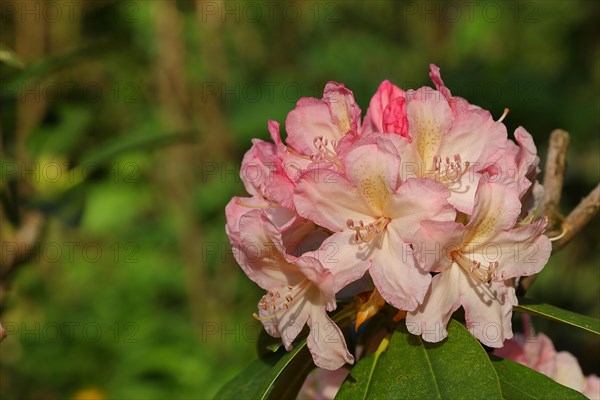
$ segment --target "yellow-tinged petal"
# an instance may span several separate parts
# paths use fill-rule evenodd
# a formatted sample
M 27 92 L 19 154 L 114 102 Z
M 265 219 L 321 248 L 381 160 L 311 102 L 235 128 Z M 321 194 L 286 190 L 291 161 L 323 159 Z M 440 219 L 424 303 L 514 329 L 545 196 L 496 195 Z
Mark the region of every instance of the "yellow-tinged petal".
M 369 298 L 367 302 L 363 304 L 357 313 L 357 317 L 355 327 L 357 331 L 361 325 L 369 319 L 375 315 L 382 309 L 385 304 L 385 301 L 377 289 L 374 289 Z

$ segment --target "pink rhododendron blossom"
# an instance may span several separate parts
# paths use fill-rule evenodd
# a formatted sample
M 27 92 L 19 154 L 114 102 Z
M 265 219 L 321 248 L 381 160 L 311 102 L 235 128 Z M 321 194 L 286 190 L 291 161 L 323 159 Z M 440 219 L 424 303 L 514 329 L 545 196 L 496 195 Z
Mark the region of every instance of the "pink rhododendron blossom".
M 447 202 L 448 190 L 442 185 L 432 180 L 410 179 L 402 183 L 400 179 L 400 158 L 394 144 L 379 136 L 375 142 L 357 145 L 343 159 L 343 172 L 333 170 L 326 180 L 317 173 L 306 171 L 296 189 L 294 200 L 299 214 L 336 233 L 325 242 L 336 246 L 335 260 L 327 267 L 339 274 L 354 274 L 357 280 L 367 268 L 377 288 L 386 301 L 400 309 L 413 310 L 422 301 L 431 280 L 430 275 L 417 267 L 413 258 L 404 256 L 403 252 L 422 220 L 454 221 L 455 211 Z
M 454 114 L 457 115 L 466 111 L 474 109 L 480 109 L 480 107 L 471 104 L 466 100 L 464 98 L 452 95 L 450 90 L 446 87 L 441 77 L 440 68 L 433 64 L 430 64 L 430 71 L 429 75 L 437 90 L 444 96 L 448 103 Z
M 508 340 L 504 343 L 504 347 L 494 350 L 494 355 L 518 362 L 543 374 L 551 378 L 561 384 L 569 387 L 582 393 L 590 399 L 600 399 L 600 379 L 595 374 L 585 377 L 576 358 L 570 353 L 563 351 L 557 353 L 550 338 L 540 332 L 538 335 L 515 335 L 515 338 Z
M 260 320 L 268 333 L 273 336 L 280 337 L 287 350 L 292 349 L 292 343 L 306 323 L 310 328 L 308 345 L 316 365 L 328 369 L 336 369 L 347 363 L 353 363 L 353 358 L 346 348 L 345 340 L 340 329 L 329 317 L 326 312 L 336 309 L 335 294 L 333 290 L 333 275 L 323 267 L 313 253 L 306 253 L 298 257 L 288 254 L 285 250 L 282 235 L 265 213 L 261 210 L 253 210 L 243 215 L 239 222 L 239 240 L 234 247 L 234 256 L 249 278 L 269 292 L 258 303 L 259 314 L 255 317 Z
M 484 166 L 489 163 L 505 144 L 507 135 L 505 126 L 500 122 L 494 121 L 490 113 L 480 109 L 468 109 L 454 115 L 450 105 L 441 93 L 430 88 L 425 87 L 414 91 L 407 92 L 406 108 L 408 123 L 408 135 L 411 139 L 401 144 L 400 153 L 403 163 L 403 178 L 414 177 L 433 179 L 445 185 L 452 191 L 449 201 L 459 211 L 470 214 L 474 203 L 474 194 Z
M 408 133 L 408 124 L 405 107 L 406 99 L 406 95 L 404 91 L 386 80 L 379 87 L 376 93 L 372 98 L 362 126 L 362 135 L 369 135 L 379 133 L 395 133 L 406 137 Z
M 522 127 L 518 127 L 515 131 L 514 135 L 517 143 L 507 139 L 506 144 L 500 152 L 499 156 L 494 164 L 490 165 L 486 170 L 489 176 L 488 180 L 494 182 L 507 184 L 516 183 L 521 198 L 535 181 L 540 170 L 538 165 L 540 160 L 537 154 L 537 150 L 530 134 Z
M 352 92 L 342 85 L 335 82 L 328 82 L 324 90 L 323 99 L 309 98 L 301 98 L 297 103 L 297 107 L 288 114 L 285 125 L 288 136 L 286 140 L 287 145 L 297 153 L 306 156 L 310 156 L 314 161 L 323 160 L 330 161 L 335 160 L 337 153 L 337 147 L 344 138 L 357 135 L 360 128 L 360 119 L 361 111 L 355 102 Z
M 278 122 L 269 121 L 268 128 L 274 143 L 265 142 L 254 138 L 252 147 L 243 158 L 240 175 L 248 193 L 254 196 L 259 196 L 265 199 L 270 203 L 293 209 L 292 195 L 297 178 L 302 170 L 308 167 L 312 162 L 306 158 L 297 155 L 290 151 L 281 141 Z
M 336 370 L 330 370 L 319 368 L 317 368 L 309 373 L 298 394 L 297 400 L 333 400 L 340 388 L 343 382 L 349 374 L 349 370 L 345 368 L 341 368 Z
M 516 303 L 514 279 L 541 271 L 551 251 L 549 239 L 542 234 L 547 224 L 537 213 L 543 189 L 536 180 L 539 160 L 531 135 L 521 126 L 514 132 L 515 142 L 508 139 L 503 116 L 496 121 L 490 113 L 449 92 L 436 65 L 430 65 L 430 76 L 435 86 L 406 91 L 384 80 L 372 97 L 363 122 L 352 92 L 340 83 L 328 82 L 321 98 L 301 98 L 285 120 L 286 139 L 282 140 L 279 122 L 268 121 L 269 141 L 255 139 L 243 159 L 240 174 L 249 197 L 234 197 L 226 207 L 226 229 L 236 259 L 247 276 L 268 292 L 260 301 L 257 317 L 270 335 L 279 337 L 288 350 L 305 325 L 309 325 L 308 345 L 316 365 L 331 370 L 355 360 L 346 347 L 342 332 L 326 313 L 336 308 L 336 294 L 350 298 L 375 286 L 381 298 L 398 309 L 410 312 L 405 320 L 410 331 L 434 343 L 447 336 L 446 326 L 453 312 L 463 306 L 467 325 L 475 337 L 489 346 L 498 347 L 512 335 L 511 322 L 512 308 Z
M 451 315 L 460 305 L 464 308 L 467 328 L 483 343 L 492 347 L 501 347 L 504 340 L 512 337 L 511 320 L 513 306 L 517 304 L 512 278 L 535 274 L 543 268 L 551 253 L 551 243 L 542 233 L 547 223 L 541 219 L 524 226 L 514 227 L 521 209 L 517 187 L 491 183 L 481 180 L 476 194 L 474 210 L 466 226 L 456 222 L 421 222 L 422 227 L 417 234 L 417 256 L 428 271 L 439 272 L 433 279 L 430 289 L 422 305 L 415 311 L 407 315 L 407 325 L 412 333 L 422 335 L 424 340 L 438 342 L 447 336 L 446 326 Z
M 537 150 L 530 134 L 522 127 L 518 127 L 515 131 L 514 135 L 517 143 L 507 139 L 506 146 L 494 157 L 496 161 L 485 169 L 486 179 L 490 181 L 509 185 L 514 183 L 517 186 L 523 207 L 521 214 L 521 218 L 532 218 L 537 216 L 541 211 L 541 203 L 544 192 L 543 187 L 535 180 L 540 171 L 539 164 L 540 160 L 537 154 Z

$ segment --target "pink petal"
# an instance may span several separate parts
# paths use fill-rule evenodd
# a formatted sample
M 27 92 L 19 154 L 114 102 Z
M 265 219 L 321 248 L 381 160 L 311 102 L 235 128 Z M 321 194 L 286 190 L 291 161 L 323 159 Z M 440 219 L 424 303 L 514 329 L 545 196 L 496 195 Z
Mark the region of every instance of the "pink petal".
M 240 170 L 240 176 L 245 187 L 248 193 L 252 195 L 264 195 L 263 187 L 269 184 L 271 177 L 271 173 L 275 168 L 279 161 L 276 148 L 274 144 L 258 140 L 253 140 L 253 144 L 250 150 L 248 150 L 244 156 Z
M 295 189 L 294 201 L 298 214 L 332 231 L 337 232 L 347 229 L 347 220 L 351 219 L 356 221 L 363 220 L 367 222 L 373 219 L 371 210 L 357 188 L 346 178 L 336 171 L 323 169 L 313 169 L 304 173 Z
M 590 399 L 596 400 L 600 400 L 600 379 L 594 373 L 586 378 L 584 389 L 582 391 L 583 394 Z
M 454 206 L 459 211 L 468 215 L 472 214 L 475 200 L 475 196 L 480 180 L 484 177 L 480 174 L 475 172 L 473 168 L 470 168 L 470 170 L 457 180 L 447 184 L 451 192 L 448 202 Z
M 306 254 L 318 258 L 322 265 L 326 268 L 333 274 L 335 283 L 334 290 L 336 293 L 349 284 L 361 278 L 369 267 L 371 263 L 366 256 L 360 250 L 360 246 L 354 242 L 354 233 L 349 231 L 336 233 L 324 241 L 320 248 L 317 251 Z
M 276 310 L 272 309 L 269 301 L 267 304 L 267 310 L 263 308 L 260 301 L 258 305 L 258 314 L 262 321 L 264 327 L 268 334 L 274 337 L 281 337 L 284 347 L 289 351 L 293 348 L 292 343 L 302 330 L 308 320 L 311 310 L 312 305 L 304 299 L 298 299 L 288 303 L 287 309 L 282 306 L 282 303 L 286 301 L 284 296 L 287 291 L 287 286 L 280 286 L 278 287 L 273 287 L 271 291 L 280 293 L 280 297 L 272 297 L 276 303 Z M 315 287 L 309 290 L 316 291 L 318 297 L 318 291 Z M 267 293 L 268 299 L 272 298 Z
M 460 298 L 462 281 L 459 268 L 456 266 L 434 276 L 430 287 L 421 305 L 415 310 L 407 314 L 406 319 L 406 325 L 409 332 L 416 335 L 421 335 L 424 341 L 435 343 L 441 341 L 448 336 L 446 327 L 453 312 L 457 310 L 460 306 Z
M 298 257 L 305 253 L 318 249 L 324 241 L 331 235 L 324 230 L 317 227 L 317 225 L 312 222 L 301 217 L 298 217 L 296 221 L 287 229 L 283 233 L 283 241 L 288 254 Z
M 447 99 L 451 99 L 452 97 L 449 89 L 445 85 L 441 77 L 440 68 L 434 64 L 430 64 L 430 71 L 429 75 L 437 90 L 443 94 Z
M 479 183 L 475 196 L 475 204 L 470 222 L 467 225 L 468 234 L 465 240 L 470 243 L 477 245 L 487 243 L 494 240 L 495 236 L 504 230 L 512 228 L 521 211 L 521 205 L 516 187 L 487 182 L 483 178 Z
M 285 150 L 285 146 L 282 141 L 281 139 L 280 130 L 280 123 L 276 121 L 270 120 L 268 122 L 268 130 L 270 134 L 272 140 L 276 146 L 278 152 L 286 151 Z
M 360 110 L 354 100 L 353 93 L 341 84 L 330 82 L 325 87 L 323 99 L 309 98 L 303 98 L 298 101 L 296 108 L 289 113 L 286 120 L 286 130 L 288 134 L 286 141 L 288 145 L 298 152 L 306 155 L 315 154 L 314 138 L 320 136 L 329 141 L 339 142 L 348 132 L 355 132 L 360 122 Z
M 498 233 L 491 241 L 480 246 L 476 251 L 484 253 L 486 262 L 493 262 L 497 261 L 499 264 L 498 270 L 500 275 L 500 279 L 507 279 L 519 276 L 528 276 L 540 272 L 547 262 L 553 249 L 550 241 L 546 236 L 542 234 L 547 224 L 545 220 L 539 220 L 528 225 Z
M 396 231 L 388 228 L 387 234 L 383 237 L 381 247 L 372 252 L 373 265 L 368 269 L 375 285 L 384 299 L 399 310 L 413 311 L 423 300 L 431 281 L 431 276 L 417 267 L 412 253 L 406 251 L 407 245 Z
M 465 228 L 462 224 L 452 221 L 424 221 L 420 223 L 421 228 L 416 233 L 413 242 L 414 251 L 416 256 L 417 263 L 422 270 L 429 272 L 441 272 L 449 269 L 452 263 L 451 252 L 462 247 Z
M 526 365 L 523 347 L 514 337 L 511 339 L 509 339 L 504 342 L 503 347 L 495 349 L 493 352 L 494 355 L 507 359 L 518 362 L 522 364 Z M 519 335 L 514 335 L 520 339 L 523 337 Z
M 578 361 L 572 354 L 565 351 L 557 353 L 555 357 L 556 365 L 555 373 L 552 377 L 555 381 L 563 385 L 571 388 L 580 392 L 584 389 L 586 381 Z
M 425 165 L 425 171 L 433 170 L 433 159 L 438 153 L 443 138 L 451 128 L 453 117 L 452 112 L 445 97 L 439 92 L 427 87 L 423 87 L 415 91 L 411 91 L 407 92 L 406 112 L 408 120 L 408 133 L 421 158 Z
M 411 139 L 408 135 L 408 121 L 406 113 L 406 101 L 405 97 L 397 97 L 388 104 L 383 113 L 383 132 L 399 134 L 399 135 Z
M 402 184 L 396 193 L 390 194 L 386 207 L 383 214 L 393 219 L 389 226 L 402 231 L 402 236 L 408 240 L 419 229 L 421 221 L 428 220 L 448 220 L 453 221 L 456 215 L 454 208 L 447 202 L 450 192 L 444 185 L 429 179 L 423 179 L 411 178 Z
M 288 113 L 285 124 L 287 134 L 286 143 L 296 151 L 302 154 L 309 155 L 315 153 L 316 149 L 313 142 L 315 137 L 320 136 L 329 140 L 339 140 L 342 136 L 337 125 L 332 120 L 329 105 L 322 100 L 314 98 L 302 98 L 298 101 L 295 109 Z
M 513 306 L 518 303 L 514 294 L 514 287 L 506 285 L 505 282 L 492 282 L 485 284 L 473 279 L 455 264 L 453 269 L 459 269 L 462 276 L 460 287 L 461 291 L 461 303 L 465 311 L 466 328 L 486 346 L 497 348 L 502 347 L 505 340 L 513 337 L 511 319 Z
M 534 369 L 539 372 L 551 377 L 553 376 L 556 368 L 556 351 L 550 338 L 541 333 L 530 338 L 524 345 L 524 352 L 526 359 L 526 365 Z
M 318 367 L 330 370 L 335 370 L 347 363 L 354 364 L 354 357 L 348 351 L 344 337 L 339 327 L 329 318 L 323 308 L 312 307 L 308 321 L 310 328 L 310 332 L 307 340 L 307 344 L 315 363 Z
M 315 368 L 307 377 L 300 390 L 297 397 L 298 400 L 333 400 L 340 388 L 343 382 L 349 374 L 349 369 L 345 368 L 341 368 L 334 370 L 330 370 L 319 368 Z
M 452 96 L 451 92 L 445 85 L 441 77 L 440 70 L 436 65 L 430 63 L 430 77 L 436 88 L 439 91 L 444 95 L 448 102 L 455 116 L 463 112 L 473 109 L 480 108 L 470 104 L 464 99 L 460 97 L 456 96 Z
M 539 164 L 540 160 L 538 156 L 536 147 L 532 137 L 523 127 L 519 126 L 515 131 L 514 135 L 516 140 L 519 145 L 519 152 L 516 158 L 516 162 L 518 166 L 518 178 L 525 181 L 520 186 L 522 196 L 532 183 L 535 182 L 537 176 L 540 171 Z
M 443 157 L 449 157 L 452 159 L 455 154 L 459 154 L 464 162 L 468 162 L 475 166 L 480 168 L 486 163 L 490 161 L 493 155 L 499 151 L 505 144 L 507 140 L 507 132 L 506 127 L 502 123 L 494 121 L 489 111 L 479 110 L 471 110 L 460 114 L 455 117 L 451 128 L 445 137 L 440 147 L 440 155 Z
M 240 236 L 239 245 L 233 247 L 233 254 L 239 264 L 250 279 L 266 290 L 283 285 L 294 285 L 304 279 L 304 275 L 299 271 L 298 267 L 290 263 L 285 257 L 285 249 L 280 233 L 262 210 L 252 210 L 241 217 L 239 223 Z
M 404 91 L 387 80 L 385 80 L 380 85 L 377 91 L 370 101 L 370 104 L 365 117 L 363 125 L 363 135 L 368 135 L 377 132 L 385 132 L 383 124 L 384 118 L 384 111 L 391 102 L 400 97 L 404 99 L 405 95 Z
M 360 123 L 361 111 L 355 101 L 352 91 L 348 89 L 342 84 L 331 81 L 326 84 L 324 91 L 323 100 L 329 105 L 333 122 L 338 126 L 338 129 L 342 136 L 348 133 L 357 131 Z
M 247 198 L 234 196 L 225 207 L 226 223 L 226 230 L 228 235 L 239 237 L 239 221 L 242 215 L 252 210 L 246 206 L 242 205 L 243 204 L 262 207 L 268 205 L 268 203 L 263 197 L 249 197 Z
M 378 138 L 376 143 L 361 145 L 356 147 L 346 155 L 344 162 L 346 176 L 358 189 L 364 199 L 369 205 L 372 211 L 371 215 L 381 215 L 388 200 L 389 193 L 396 191 L 399 183 L 400 158 L 393 143 L 382 138 Z

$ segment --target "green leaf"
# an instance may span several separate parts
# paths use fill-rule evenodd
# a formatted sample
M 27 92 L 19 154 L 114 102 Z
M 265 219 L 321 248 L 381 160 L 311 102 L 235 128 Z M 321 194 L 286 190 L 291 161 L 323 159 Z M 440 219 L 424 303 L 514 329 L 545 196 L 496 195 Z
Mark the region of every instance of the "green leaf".
M 378 363 L 380 357 L 385 351 L 389 345 L 389 337 L 385 337 L 375 353 L 366 357 L 357 364 L 352 371 L 353 376 L 365 377 L 364 378 L 365 385 L 354 385 L 350 384 L 341 386 L 336 398 L 341 399 L 349 398 L 350 399 L 363 399 L 367 398 L 374 370 Z
M 308 350 L 306 338 L 296 344 L 293 350 L 286 353 L 282 347 L 274 353 L 268 354 L 256 361 L 240 374 L 219 391 L 217 398 L 248 398 L 265 400 L 270 399 L 281 399 L 296 398 L 298 393 L 308 374 L 314 367 L 312 356 Z M 345 327 L 354 317 L 356 309 L 348 305 L 332 316 L 333 321 Z M 234 392 L 232 386 L 239 385 L 247 380 L 253 380 L 252 385 L 248 384 L 241 390 Z M 264 349 L 268 339 L 264 338 L 259 340 L 259 354 L 265 354 Z M 274 354 L 279 357 L 277 362 L 272 364 L 267 360 L 273 360 Z M 306 329 L 300 333 L 299 337 L 305 337 Z M 252 373 L 253 368 L 257 370 L 256 374 Z M 271 364 L 268 368 L 263 364 Z
M 525 313 L 568 324 L 588 331 L 596 334 L 600 334 L 600 320 L 595 318 L 579 314 L 550 305 L 542 303 L 531 299 L 523 298 L 518 300 L 520 304 L 514 308 L 515 311 Z
M 584 395 L 576 391 L 558 383 L 546 376 L 516 362 L 504 359 L 494 356 L 490 356 L 493 365 L 499 378 L 503 396 L 507 400 L 549 399 L 553 398 L 558 399 L 587 399 Z
M 362 359 L 351 372 L 340 388 L 337 399 L 355 398 L 368 399 L 443 399 L 472 398 L 501 399 L 502 395 L 498 378 L 486 352 L 478 341 L 459 323 L 453 320 L 448 324 L 448 338 L 439 343 L 424 342 L 421 337 L 410 334 L 403 323 L 399 325 L 393 335 L 387 350 L 381 356 L 373 355 Z
M 252 362 L 247 368 L 223 386 L 215 396 L 215 400 L 224 399 L 242 399 L 247 398 L 252 399 L 257 397 L 259 390 L 264 383 L 264 377 L 285 354 L 285 349 L 276 353 L 269 354 Z
M 280 399 L 295 398 L 307 375 L 314 367 L 312 357 L 308 349 L 306 339 L 295 346 L 293 350 L 280 359 L 278 363 L 274 366 L 263 380 L 263 384 L 256 397 L 261 400 L 270 399 Z
M 274 399 L 295 398 L 308 373 L 314 368 L 313 360 L 306 344 L 306 340 L 302 340 L 291 352 L 287 352 L 282 348 L 274 353 L 268 354 L 255 361 L 237 376 L 227 383 L 216 395 L 214 399 Z

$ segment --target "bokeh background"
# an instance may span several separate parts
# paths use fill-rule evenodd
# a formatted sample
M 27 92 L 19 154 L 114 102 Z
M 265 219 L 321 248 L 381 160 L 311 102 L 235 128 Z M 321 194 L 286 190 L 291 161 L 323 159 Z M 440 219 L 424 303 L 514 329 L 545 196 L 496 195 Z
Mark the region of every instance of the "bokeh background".
M 556 127 L 569 131 L 572 137 L 562 210 L 567 213 L 599 180 L 600 81 L 599 6 L 595 1 L 345 1 L 226 2 L 216 1 L 5 1 L 0 2 L 1 142 L 1 320 L 9 336 L 0 346 L 0 398 L 5 399 L 121 398 L 125 399 L 210 398 L 220 386 L 253 360 L 260 326 L 250 317 L 262 292 L 236 266 L 224 230 L 224 206 L 232 196 L 245 193 L 236 171 L 253 138 L 267 139 L 267 119 L 282 121 L 300 96 L 320 96 L 325 82 L 335 80 L 352 89 L 363 112 L 382 79 L 389 79 L 405 89 L 429 85 L 428 64 L 437 63 L 449 88 L 500 117 L 505 106 L 511 110 L 505 121 L 511 133 L 520 124 L 532 132 L 544 162 L 548 135 Z M 554 257 L 532 287 L 528 296 L 588 315 L 600 315 L 600 232 L 597 217 L 574 242 Z M 558 349 L 571 351 L 579 358 L 585 373 L 599 373 L 599 341 L 591 334 L 534 318 L 535 327 L 553 338 Z

